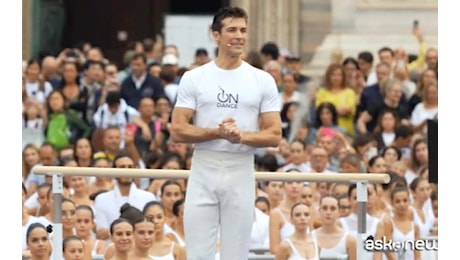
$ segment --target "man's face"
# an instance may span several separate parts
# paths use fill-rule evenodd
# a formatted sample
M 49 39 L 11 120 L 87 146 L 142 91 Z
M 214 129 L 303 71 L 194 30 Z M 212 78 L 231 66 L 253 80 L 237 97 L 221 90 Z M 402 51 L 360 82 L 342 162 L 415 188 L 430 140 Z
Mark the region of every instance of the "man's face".
M 57 154 L 52 148 L 48 146 L 43 146 L 45 147 L 40 148 L 40 157 L 42 162 L 44 166 L 55 166 L 57 157 Z
M 135 168 L 134 163 L 132 159 L 128 157 L 123 157 L 121 158 L 120 158 L 114 162 L 114 167 L 117 168 Z M 133 182 L 133 178 L 130 178 L 125 177 L 121 178 L 116 178 L 117 181 L 119 185 L 128 186 Z
M 286 74 L 282 76 L 284 77 L 283 78 L 282 85 L 284 92 L 289 93 L 290 93 L 294 92 L 297 86 L 297 84 L 294 78 L 294 75 L 290 74 Z
M 376 70 L 377 81 L 380 83 L 387 79 L 388 79 L 390 73 L 389 69 L 385 66 L 378 66 Z
M 143 98 L 140 103 L 139 107 L 139 111 L 141 115 L 151 117 L 154 115 L 155 109 L 154 101 L 152 99 L 148 98 Z
M 300 73 L 301 67 L 301 62 L 297 60 L 290 60 L 285 62 L 286 69 L 291 70 L 289 71 L 294 71 L 296 73 Z
M 220 32 L 214 31 L 213 35 L 219 46 L 219 50 L 232 56 L 238 56 L 243 54 L 244 50 L 244 45 L 246 41 L 247 35 L 247 21 L 243 18 L 239 18 L 227 17 L 221 21 L 222 27 Z
M 383 51 L 379 53 L 379 57 L 380 61 L 389 65 L 392 65 L 393 61 L 393 57 L 390 51 Z
M 136 77 L 140 77 L 146 70 L 146 65 L 144 62 L 142 58 L 138 58 L 131 61 L 131 69 L 133 73 Z
M 112 151 L 118 151 L 119 149 L 120 144 L 121 140 L 121 134 L 119 129 L 109 129 L 111 130 L 106 130 L 104 136 L 104 145 L 107 150 Z
M 372 66 L 372 64 L 362 59 L 358 59 L 358 63 L 360 70 L 364 73 L 366 73 L 370 71 Z
M 436 69 L 438 62 L 438 55 L 437 51 L 433 50 L 431 50 L 426 53 L 426 61 L 428 68 L 432 69 Z

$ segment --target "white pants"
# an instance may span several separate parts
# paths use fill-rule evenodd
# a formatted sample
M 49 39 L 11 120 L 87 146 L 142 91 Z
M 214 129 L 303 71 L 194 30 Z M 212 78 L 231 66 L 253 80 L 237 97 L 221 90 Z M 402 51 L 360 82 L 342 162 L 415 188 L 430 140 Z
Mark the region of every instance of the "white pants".
M 215 256 L 217 233 L 220 226 L 220 260 L 247 260 L 248 258 L 255 201 L 254 155 L 250 154 L 240 154 L 200 150 L 196 150 L 193 155 L 184 208 L 184 225 L 187 260 L 214 260 Z

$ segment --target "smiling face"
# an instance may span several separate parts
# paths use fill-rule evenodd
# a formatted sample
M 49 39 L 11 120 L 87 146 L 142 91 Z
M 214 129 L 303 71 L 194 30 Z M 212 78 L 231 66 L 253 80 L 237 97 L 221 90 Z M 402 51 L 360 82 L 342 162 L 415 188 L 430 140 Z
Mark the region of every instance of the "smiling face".
M 230 56 L 240 56 L 244 51 L 244 47 L 247 37 L 247 23 L 245 18 L 228 17 L 221 20 L 222 27 L 220 31 L 214 31 L 213 34 L 214 40 L 218 43 L 219 53 L 226 54 Z
M 113 226 L 112 238 L 112 242 L 113 242 L 116 248 L 116 250 L 123 252 L 127 252 L 131 249 L 133 242 L 133 226 L 127 222 L 122 222 Z

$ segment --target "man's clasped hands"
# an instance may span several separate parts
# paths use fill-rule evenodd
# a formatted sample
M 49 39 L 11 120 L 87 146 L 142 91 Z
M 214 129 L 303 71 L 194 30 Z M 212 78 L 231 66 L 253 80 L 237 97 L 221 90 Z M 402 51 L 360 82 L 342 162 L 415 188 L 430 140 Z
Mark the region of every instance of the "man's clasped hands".
M 223 120 L 221 124 L 219 124 L 219 132 L 221 137 L 227 140 L 232 143 L 242 143 L 243 133 L 243 131 L 238 128 L 234 119 L 232 118 L 228 118 Z

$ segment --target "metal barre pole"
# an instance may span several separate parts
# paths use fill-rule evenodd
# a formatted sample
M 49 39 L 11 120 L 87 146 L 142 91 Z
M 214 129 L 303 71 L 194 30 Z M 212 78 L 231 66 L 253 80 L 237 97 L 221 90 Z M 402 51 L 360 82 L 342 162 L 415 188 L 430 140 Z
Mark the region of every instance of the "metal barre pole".
M 63 186 L 63 176 L 60 174 L 52 174 L 53 181 L 52 179 L 53 186 L 52 184 L 53 200 L 53 229 L 52 246 L 53 244 L 52 252 L 54 260 L 59 260 L 63 259 L 63 246 L 62 242 L 63 238 L 63 230 L 61 218 L 62 218 L 62 213 L 61 209 Z
M 167 170 L 163 169 L 113 168 L 78 167 L 52 166 L 35 166 L 32 170 L 34 173 L 39 175 L 54 174 L 58 173 L 64 176 L 87 176 L 110 177 L 124 177 L 129 176 L 135 178 L 151 178 L 153 177 L 163 179 L 187 179 L 189 175 L 189 170 Z M 365 181 L 371 183 L 389 183 L 391 177 L 387 174 L 372 174 L 352 173 L 342 174 L 303 173 L 293 172 L 286 173 L 282 172 L 255 172 L 255 176 L 257 180 L 274 181 L 296 181 L 303 182 L 307 181 L 312 182 L 354 182 Z

